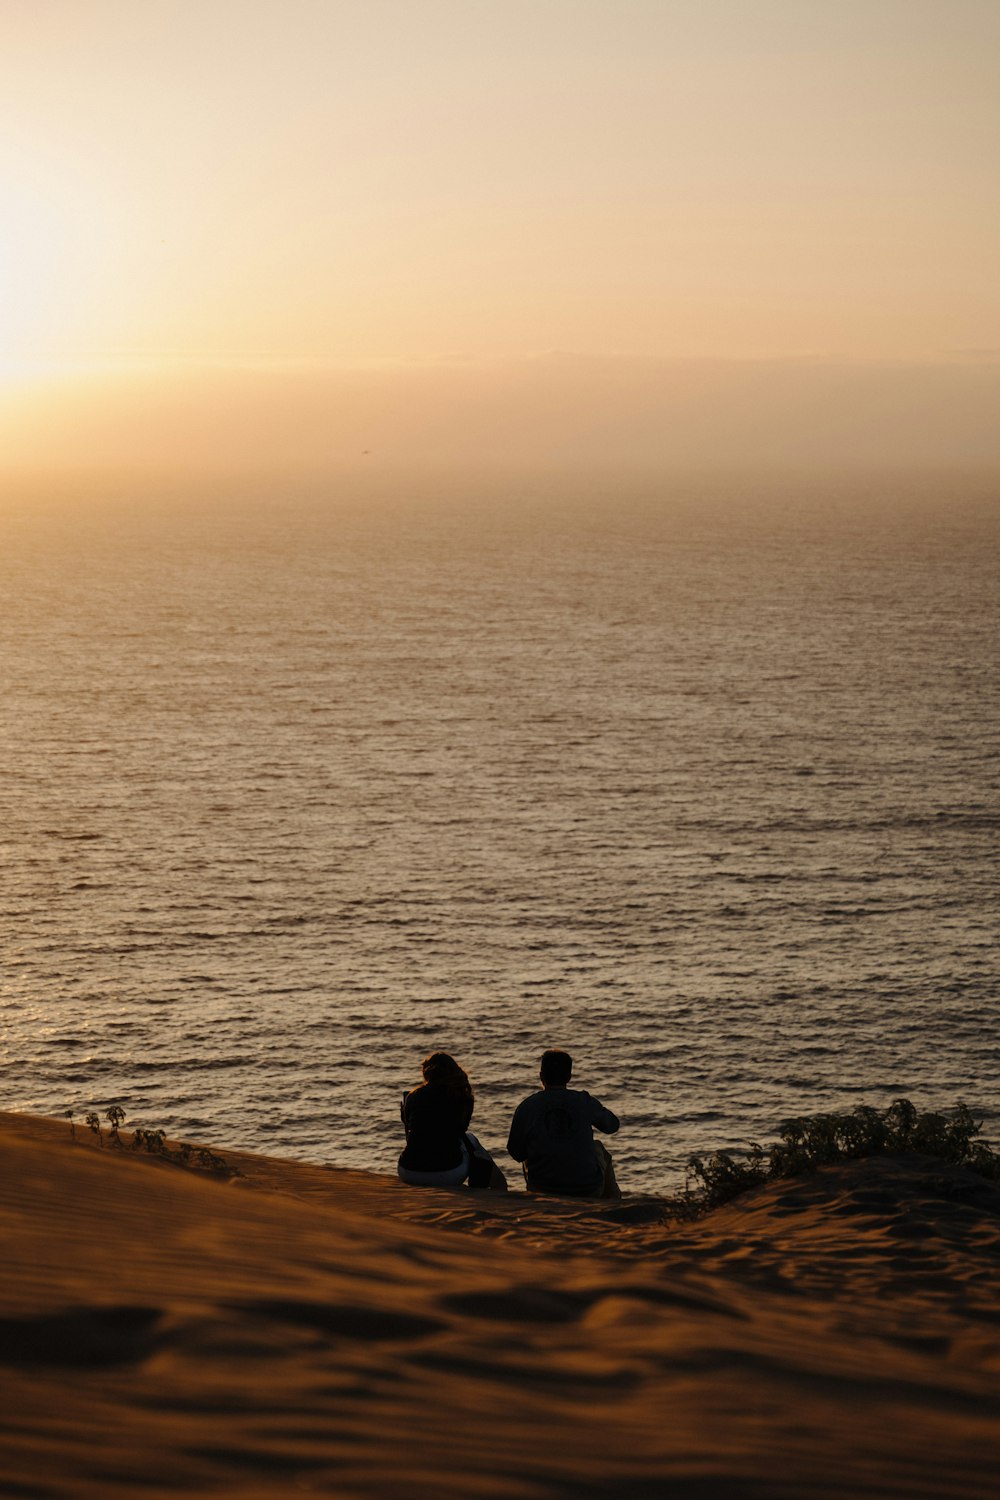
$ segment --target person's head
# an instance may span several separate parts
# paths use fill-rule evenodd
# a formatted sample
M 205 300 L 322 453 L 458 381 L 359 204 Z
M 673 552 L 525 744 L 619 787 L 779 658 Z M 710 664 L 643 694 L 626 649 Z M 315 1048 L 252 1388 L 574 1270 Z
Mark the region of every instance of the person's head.
M 458 1093 L 471 1094 L 471 1086 L 468 1076 L 451 1055 L 444 1052 L 436 1052 L 424 1059 L 421 1068 L 424 1082 L 438 1084 Z
M 572 1073 L 572 1058 L 566 1051 L 551 1049 L 543 1053 L 540 1064 L 540 1078 L 544 1087 L 563 1087 L 567 1085 Z

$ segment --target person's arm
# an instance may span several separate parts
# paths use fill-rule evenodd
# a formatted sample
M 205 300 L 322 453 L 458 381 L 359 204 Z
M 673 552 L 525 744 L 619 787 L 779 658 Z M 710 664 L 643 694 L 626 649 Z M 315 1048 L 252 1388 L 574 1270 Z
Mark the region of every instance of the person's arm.
M 507 1150 L 510 1156 L 516 1161 L 521 1162 L 525 1159 L 526 1151 L 525 1131 L 524 1133 L 522 1107 L 518 1106 L 512 1119 L 507 1145 Z
M 416 1097 L 422 1085 L 418 1085 L 417 1087 L 404 1093 L 401 1105 L 400 1112 L 405 1134 L 408 1141 L 416 1107 Z
M 613 1134 L 619 1130 L 620 1120 L 615 1114 L 602 1105 L 600 1101 L 588 1095 L 591 1107 L 591 1124 L 604 1133 Z

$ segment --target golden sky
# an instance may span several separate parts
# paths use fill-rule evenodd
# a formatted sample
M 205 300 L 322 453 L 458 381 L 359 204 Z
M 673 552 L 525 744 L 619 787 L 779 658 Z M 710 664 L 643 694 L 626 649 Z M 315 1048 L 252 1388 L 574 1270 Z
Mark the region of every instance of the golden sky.
M 3 0 L 0 58 L 0 319 L 7 366 L 34 354 L 362 360 L 516 356 L 558 348 L 591 354 L 736 357 L 814 354 L 922 358 L 1000 344 L 1000 5 L 984 0 L 389 0 Z
M 755 441 L 755 411 L 712 362 L 815 360 L 891 366 L 995 363 L 1000 349 L 1000 5 L 992 0 L 423 0 L 0 0 L 0 433 L 27 451 L 61 401 L 68 441 L 104 453 L 142 431 L 167 451 L 196 409 L 205 432 L 226 428 L 225 371 L 236 383 L 234 433 L 286 403 L 274 451 L 316 440 L 337 393 L 361 412 L 338 430 L 351 451 L 378 439 L 388 418 L 423 441 L 423 400 L 445 431 L 472 387 L 516 421 L 560 422 L 559 391 L 588 422 L 621 399 L 623 413 L 668 391 L 678 429 L 692 420 L 673 361 L 709 361 L 704 410 L 728 399 L 744 441 Z M 770 416 L 796 407 L 794 371 L 777 406 L 766 373 L 757 393 Z M 926 388 L 896 424 L 921 423 L 941 405 Z M 804 399 L 811 409 L 836 398 L 837 379 L 827 373 Z M 962 394 L 952 393 L 951 448 L 963 449 Z M 983 406 L 982 376 L 965 371 L 962 388 Z M 365 380 L 397 382 L 373 402 Z M 366 369 L 348 390 L 337 371 Z M 494 445 L 503 449 L 503 421 L 493 413 Z

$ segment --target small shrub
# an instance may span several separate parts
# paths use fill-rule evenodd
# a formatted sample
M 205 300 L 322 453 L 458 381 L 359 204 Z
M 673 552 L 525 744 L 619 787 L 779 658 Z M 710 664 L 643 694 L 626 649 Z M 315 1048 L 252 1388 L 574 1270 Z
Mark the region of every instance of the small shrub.
M 683 1202 L 689 1210 L 701 1211 L 722 1205 L 764 1181 L 805 1175 L 824 1165 L 881 1154 L 917 1152 L 963 1166 L 990 1180 L 1000 1180 L 1000 1159 L 988 1144 L 977 1140 L 983 1124 L 962 1101 L 946 1115 L 934 1112 L 919 1113 L 911 1101 L 900 1098 L 883 1111 L 863 1105 L 850 1112 L 797 1117 L 780 1123 L 778 1140 L 765 1148 L 753 1142 L 745 1158 L 735 1159 L 728 1151 L 690 1159 Z
M 164 1130 L 150 1130 L 138 1128 L 133 1134 L 132 1149 L 145 1151 L 184 1166 L 204 1170 L 226 1172 L 233 1176 L 241 1175 L 237 1169 L 230 1167 L 224 1158 L 205 1147 L 199 1147 L 183 1141 L 173 1148 L 168 1147 Z
M 165 1133 L 162 1129 L 153 1130 L 138 1128 L 133 1132 L 132 1151 L 144 1150 L 151 1154 L 168 1156 Z
M 195 1165 L 203 1169 L 217 1171 L 226 1171 L 233 1175 L 241 1175 L 238 1169 L 231 1167 L 223 1157 L 205 1147 L 193 1148 L 193 1158 Z
M 161 1157 L 182 1166 L 216 1172 L 224 1172 L 231 1176 L 241 1176 L 239 1169 L 230 1166 L 224 1158 L 208 1148 L 181 1142 L 172 1148 L 168 1145 L 165 1130 L 136 1127 L 132 1133 L 131 1150 Z M 125 1110 L 119 1104 L 112 1104 L 105 1109 L 104 1118 L 110 1125 L 109 1139 L 118 1147 L 123 1146 L 119 1130 L 126 1118 Z M 98 1137 L 102 1149 L 104 1142 L 100 1116 L 95 1110 L 85 1115 L 85 1123 Z M 76 1139 L 74 1112 L 71 1107 L 64 1112 L 64 1117 L 69 1119 L 72 1139 Z
M 124 1109 L 118 1105 L 112 1105 L 106 1110 L 105 1117 L 110 1122 L 110 1137 L 116 1146 L 121 1146 L 119 1128 L 126 1118 Z
M 730 1152 L 718 1151 L 706 1158 L 694 1156 L 689 1161 L 684 1201 L 691 1206 L 700 1207 L 718 1206 L 733 1199 L 749 1189 L 767 1180 L 769 1175 L 766 1154 L 759 1145 L 753 1144 L 746 1159 L 735 1159 Z

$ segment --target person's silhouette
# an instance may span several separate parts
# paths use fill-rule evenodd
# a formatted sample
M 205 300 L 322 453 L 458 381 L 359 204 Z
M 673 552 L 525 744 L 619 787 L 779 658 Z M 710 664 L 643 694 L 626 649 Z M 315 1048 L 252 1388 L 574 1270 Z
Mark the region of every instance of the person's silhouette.
M 397 1171 L 401 1180 L 411 1185 L 449 1187 L 457 1186 L 468 1179 L 470 1186 L 507 1190 L 506 1180 L 490 1154 L 468 1129 L 474 1107 L 474 1096 L 469 1077 L 451 1055 L 437 1051 L 422 1062 L 422 1084 L 404 1093 L 400 1110 L 407 1142 L 398 1160 Z
M 522 1164 L 528 1191 L 562 1195 L 619 1198 L 621 1194 L 615 1177 L 612 1159 L 602 1143 L 594 1140 L 593 1129 L 614 1134 L 619 1128 L 619 1119 L 587 1092 L 568 1088 L 572 1072 L 572 1058 L 563 1050 L 546 1050 L 541 1059 L 539 1076 L 543 1088 L 522 1101 L 513 1115 L 507 1146 L 509 1154 Z
M 427 1057 L 422 1064 L 422 1084 L 402 1096 L 401 1115 L 406 1135 L 406 1144 L 398 1162 L 398 1174 L 403 1181 L 416 1185 L 457 1186 L 468 1176 L 470 1164 L 466 1135 L 474 1107 L 473 1091 L 467 1074 L 449 1054 L 438 1052 Z

